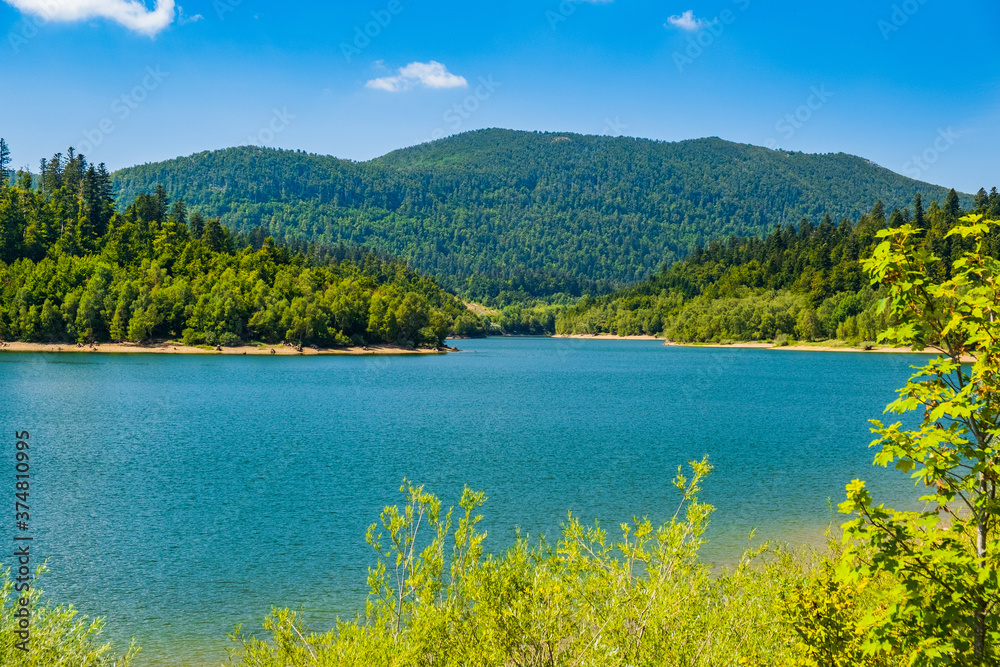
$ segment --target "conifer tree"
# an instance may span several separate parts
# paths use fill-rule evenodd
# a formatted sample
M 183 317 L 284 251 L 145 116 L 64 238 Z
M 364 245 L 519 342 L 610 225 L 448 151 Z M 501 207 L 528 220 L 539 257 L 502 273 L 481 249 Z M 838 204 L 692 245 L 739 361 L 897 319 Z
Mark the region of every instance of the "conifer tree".
M 989 206 L 989 198 L 985 188 L 980 188 L 975 197 L 975 207 L 974 212 L 980 214 L 985 213 Z
M 68 188 L 71 193 L 75 194 L 79 193 L 87 166 L 86 160 L 84 156 L 75 152 L 74 148 L 70 147 L 68 150 L 67 157 L 63 171 L 63 185 Z
M 203 235 L 205 228 L 205 220 L 203 215 L 199 211 L 195 211 L 191 216 L 189 226 L 192 237 L 199 238 Z
M 961 215 L 962 211 L 957 192 L 953 189 L 951 189 L 945 201 L 944 211 L 947 217 L 949 223 L 953 223 L 957 221 Z
M 178 223 L 186 225 L 187 223 L 187 209 L 183 198 L 179 198 L 172 206 L 169 216 L 173 218 Z
M 873 207 L 869 216 L 874 223 L 879 226 L 879 228 L 883 227 L 885 223 L 885 208 L 882 199 L 879 199 Z
M 155 217 L 150 221 L 164 222 L 167 216 L 169 201 L 165 188 L 161 185 L 157 185 L 154 196 L 156 205 L 156 212 Z
M 0 138 L 0 187 L 7 186 L 12 174 L 10 168 L 11 160 L 9 148 L 6 142 L 3 138 Z

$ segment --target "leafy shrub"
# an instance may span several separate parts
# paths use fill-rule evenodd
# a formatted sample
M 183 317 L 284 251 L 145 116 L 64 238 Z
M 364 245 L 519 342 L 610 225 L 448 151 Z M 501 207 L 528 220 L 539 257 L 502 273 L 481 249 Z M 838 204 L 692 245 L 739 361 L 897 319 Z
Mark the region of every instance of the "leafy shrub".
M 133 643 L 123 655 L 117 657 L 112 654 L 112 645 L 100 642 L 105 623 L 100 619 L 92 620 L 82 616 L 71 606 L 51 606 L 43 600 L 41 590 L 33 587 L 28 594 L 31 601 L 32 612 L 29 651 L 25 652 L 14 645 L 22 639 L 15 633 L 20 629 L 12 611 L 23 594 L 16 592 L 8 569 L 0 573 L 0 665 L 7 667 L 53 667 L 59 665 L 78 667 L 129 667 L 140 649 Z M 46 570 L 42 567 L 36 571 L 36 581 Z
M 239 336 L 231 332 L 224 332 L 218 336 L 218 345 L 225 347 L 236 347 L 242 344 L 243 342 Z
M 997 369 L 1000 356 L 1000 305 L 995 286 L 1000 276 L 1000 262 L 985 251 L 1000 234 L 1000 223 L 969 215 L 952 227 L 946 237 L 951 242 L 951 262 L 945 262 L 925 243 L 923 230 L 907 225 L 877 233 L 882 240 L 865 266 L 873 280 L 889 286 L 883 309 L 894 324 L 882 334 L 881 341 L 921 350 L 934 347 L 943 353 L 917 369 L 885 413 L 902 414 L 915 410 L 920 416 L 919 426 L 908 430 L 901 421 L 888 425 L 872 421 L 880 451 L 874 462 L 885 467 L 891 463 L 926 488 L 923 511 L 898 511 L 877 503 L 862 480 L 847 485 L 848 497 L 840 509 L 855 516 L 845 527 L 846 550 L 838 574 L 849 586 L 868 578 L 890 576 L 897 581 L 885 599 L 885 611 L 871 622 L 866 649 L 904 651 L 913 666 L 996 665 L 1000 659 L 1000 506 L 997 502 L 1000 459 L 996 445 L 1000 430 Z
M 275 610 L 263 624 L 269 640 L 236 630 L 233 662 L 244 667 L 282 667 L 286 665 L 345 666 L 573 665 L 610 667 L 638 665 L 817 665 L 794 627 L 801 617 L 807 637 L 827 627 L 851 627 L 867 599 L 842 609 L 833 605 L 811 612 L 812 601 L 824 599 L 826 580 L 816 558 L 766 546 L 747 552 L 732 569 L 715 572 L 697 557 L 713 507 L 698 501 L 699 485 L 711 468 L 706 460 L 692 462 L 690 478 L 679 472 L 675 482 L 682 500 L 673 518 L 656 526 L 647 517 L 622 524 L 615 540 L 600 525 L 586 526 L 570 514 L 558 542 L 533 544 L 521 536 L 502 554 L 484 554 L 485 533 L 477 531 L 484 494 L 465 489 L 456 526 L 452 511 L 443 512 L 439 498 L 404 482 L 405 505 L 388 507 L 368 532 L 368 540 L 380 557 L 369 573 L 370 594 L 365 615 L 322 634 L 303 632 L 299 616 L 288 610 Z M 865 661 L 853 640 L 840 647 L 836 664 L 883 665 Z

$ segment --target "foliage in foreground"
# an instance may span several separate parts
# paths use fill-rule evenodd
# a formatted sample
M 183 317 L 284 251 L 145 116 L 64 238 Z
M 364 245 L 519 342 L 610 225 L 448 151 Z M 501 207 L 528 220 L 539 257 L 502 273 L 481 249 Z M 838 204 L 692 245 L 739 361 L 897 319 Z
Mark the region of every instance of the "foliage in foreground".
M 23 593 L 15 591 L 9 570 L 2 570 L 0 574 L 0 665 L 7 667 L 54 667 L 62 665 L 77 667 L 129 667 L 139 650 L 134 644 L 121 657 L 112 654 L 112 646 L 101 641 L 104 624 L 99 618 L 95 620 L 80 616 L 71 606 L 51 606 L 42 600 L 40 589 L 33 588 L 26 594 L 30 596 L 32 610 L 30 648 L 28 652 L 16 648 L 15 644 L 22 639 L 14 633 L 19 630 L 18 620 L 13 617 L 13 610 Z M 44 567 L 36 571 L 36 579 L 45 571 Z
M 965 219 L 948 234 L 967 241 L 972 248 L 951 260 L 944 280 L 933 269 L 943 260 L 922 242 L 923 231 L 908 225 L 880 233 L 882 241 L 866 266 L 873 280 L 889 287 L 883 306 L 895 324 L 883 336 L 890 343 L 937 349 L 943 354 L 919 368 L 886 411 L 900 414 L 916 410 L 922 417 L 919 427 L 907 430 L 899 422 L 889 426 L 873 422 L 880 452 L 875 463 L 885 466 L 891 463 L 927 488 L 924 512 L 903 512 L 877 505 L 861 480 L 850 484 L 843 510 L 857 515 L 844 529 L 848 549 L 840 571 L 845 581 L 856 581 L 866 576 L 888 574 L 895 580 L 890 603 L 882 617 L 872 622 L 868 645 L 874 647 L 896 646 L 915 654 L 919 665 L 996 665 L 1000 640 L 1000 552 L 998 487 L 1000 464 L 996 440 L 1000 432 L 1000 321 L 1000 264 L 986 249 L 1000 224 L 974 216 Z
M 616 540 L 598 525 L 587 527 L 571 515 L 555 545 L 520 539 L 503 554 L 483 556 L 484 534 L 476 531 L 483 494 L 465 490 L 457 526 L 434 495 L 404 483 L 405 506 L 387 507 L 367 538 L 380 555 L 379 565 L 369 572 L 371 592 L 365 616 L 320 635 L 305 631 L 297 614 L 278 609 L 264 622 L 270 642 L 236 631 L 233 662 L 248 667 L 363 665 L 699 665 L 848 664 L 824 662 L 823 646 L 813 651 L 806 641 L 835 636 L 838 651 L 860 655 L 860 619 L 874 597 L 857 586 L 841 588 L 834 604 L 823 587 L 838 586 L 817 560 L 765 547 L 747 553 L 732 569 L 716 573 L 697 557 L 712 507 L 697 500 L 698 486 L 711 467 L 706 460 L 693 462 L 690 479 L 679 472 L 675 482 L 683 498 L 675 516 L 658 526 L 645 518 L 622 524 Z M 865 665 L 898 664 L 877 658 Z

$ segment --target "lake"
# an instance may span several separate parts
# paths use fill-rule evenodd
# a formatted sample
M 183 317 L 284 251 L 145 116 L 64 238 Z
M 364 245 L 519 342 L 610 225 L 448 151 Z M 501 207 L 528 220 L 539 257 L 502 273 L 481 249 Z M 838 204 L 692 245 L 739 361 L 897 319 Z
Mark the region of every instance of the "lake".
M 234 625 L 257 628 L 272 605 L 304 608 L 316 630 L 363 610 L 367 567 L 375 562 L 363 536 L 382 508 L 401 499 L 397 490 L 404 476 L 456 505 L 464 484 L 486 491 L 487 548 L 508 546 L 516 530 L 554 535 L 567 512 L 613 525 L 634 515 L 647 515 L 657 523 L 673 514 L 678 497 L 670 482 L 679 464 L 708 453 L 716 468 L 701 497 L 717 507 L 704 557 L 726 563 L 744 548 L 752 528 L 762 537 L 800 542 L 815 540 L 832 520 L 847 481 L 868 478 L 880 499 L 902 504 L 916 495 L 911 483 L 896 473 L 872 467 L 868 418 L 878 418 L 919 357 L 901 354 L 865 354 L 666 347 L 657 342 L 511 338 L 460 341 L 461 354 L 419 357 L 261 357 L 33 354 L 0 354 L 1 416 L 12 458 L 13 430 L 31 430 L 35 549 L 50 561 L 43 587 L 54 600 L 72 603 L 85 614 L 107 616 L 109 637 L 121 643 L 134 635 L 143 647 L 139 665 L 204 665 L 221 663 Z

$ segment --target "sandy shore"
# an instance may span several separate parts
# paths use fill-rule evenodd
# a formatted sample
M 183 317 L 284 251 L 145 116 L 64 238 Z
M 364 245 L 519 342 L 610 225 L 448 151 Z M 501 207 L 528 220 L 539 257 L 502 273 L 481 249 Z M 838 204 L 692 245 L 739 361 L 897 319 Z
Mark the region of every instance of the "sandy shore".
M 715 343 L 682 343 L 670 341 L 665 341 L 663 345 L 674 347 L 693 347 L 716 348 L 758 349 L 778 349 L 770 343 L 754 342 L 748 342 L 727 344 Z M 782 349 L 793 349 L 793 348 L 786 347 Z M 794 349 L 800 349 L 798 346 Z
M 729 344 L 713 343 L 680 343 L 666 340 L 660 337 L 645 335 L 638 335 L 621 337 L 613 334 L 577 334 L 573 335 L 556 335 L 551 337 L 566 339 L 623 341 L 627 340 L 646 341 L 662 341 L 665 346 L 700 348 L 761 349 L 780 351 L 837 352 L 860 353 L 893 353 L 938 355 L 937 350 L 926 350 L 922 352 L 915 352 L 911 347 L 888 347 L 878 346 L 868 350 L 851 346 L 845 343 L 835 343 L 802 344 L 778 346 L 768 342 L 737 342 Z M 973 361 L 970 357 L 965 361 Z
M 576 339 L 587 340 L 613 340 L 622 341 L 626 340 L 649 341 L 663 341 L 664 339 L 659 337 L 647 335 L 618 336 L 611 334 L 574 334 L 572 335 L 556 335 L 552 338 Z
M 321 356 L 404 355 L 442 354 L 457 351 L 457 348 L 447 347 L 438 350 L 420 349 L 416 350 L 394 346 L 373 346 L 365 348 L 341 348 L 329 349 L 304 347 L 301 352 L 293 347 L 279 345 L 257 346 L 224 347 L 220 349 L 205 347 L 192 347 L 170 342 L 140 345 L 128 343 L 107 343 L 81 347 L 76 345 L 47 343 L 30 343 L 10 342 L 0 345 L 0 352 L 24 352 L 98 354 L 120 354 L 129 353 L 152 354 L 204 354 L 250 356 L 248 355 Z
M 871 349 L 865 349 L 853 347 L 822 345 L 789 345 L 784 347 L 766 346 L 772 349 L 778 350 L 801 351 L 842 352 L 863 352 L 886 353 L 897 353 L 914 354 L 919 353 L 908 347 L 874 347 Z M 922 354 L 937 354 L 934 351 L 928 352 L 926 351 Z
M 929 348 L 919 352 L 914 350 L 910 347 L 890 347 L 878 346 L 871 349 L 864 349 L 847 345 L 838 345 L 824 344 L 806 345 L 800 344 L 796 345 L 776 346 L 771 343 L 757 342 L 749 342 L 728 344 L 696 343 L 677 343 L 668 341 L 664 344 L 668 346 L 689 347 L 725 348 L 750 349 L 765 349 L 777 351 L 841 352 L 852 353 L 885 353 L 939 355 L 938 351 Z M 966 357 L 963 361 L 971 362 L 975 359 Z

